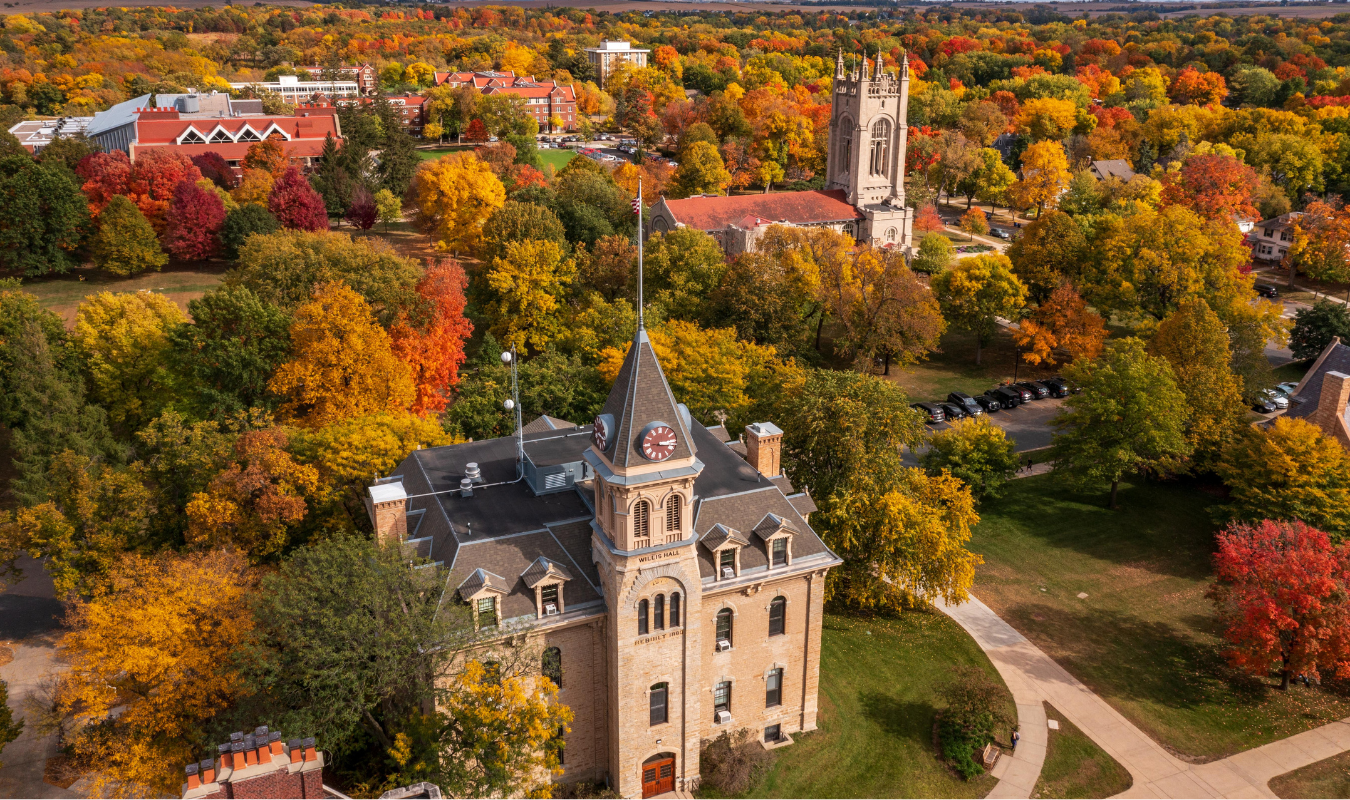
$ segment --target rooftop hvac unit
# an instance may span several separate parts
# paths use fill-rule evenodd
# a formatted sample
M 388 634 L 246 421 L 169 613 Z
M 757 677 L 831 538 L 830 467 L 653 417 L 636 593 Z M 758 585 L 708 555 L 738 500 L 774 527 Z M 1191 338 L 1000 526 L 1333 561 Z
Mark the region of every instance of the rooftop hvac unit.
M 483 480 L 480 468 L 477 462 L 469 462 L 466 464 L 465 473 L 466 477 L 475 483 L 482 483 Z
M 730 567 L 724 567 L 722 570 L 722 577 L 726 579 L 735 578 L 735 573 L 734 568 Z
M 731 642 L 726 639 L 718 639 L 716 643 L 716 648 L 717 652 L 724 652 L 731 649 Z
M 473 480 L 468 477 L 461 479 L 459 489 L 461 497 L 473 497 Z
M 552 603 L 544 604 L 544 615 L 555 615 L 558 613 L 556 604 Z
M 717 724 L 725 725 L 731 723 L 731 716 L 728 711 L 722 710 L 716 712 L 716 718 Z

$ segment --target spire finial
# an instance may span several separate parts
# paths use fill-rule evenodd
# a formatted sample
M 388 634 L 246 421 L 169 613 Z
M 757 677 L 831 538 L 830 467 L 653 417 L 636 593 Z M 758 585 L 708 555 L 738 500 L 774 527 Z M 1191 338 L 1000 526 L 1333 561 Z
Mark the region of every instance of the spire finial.
M 642 205 L 643 189 L 641 176 L 639 176 L 637 196 L 634 201 L 634 208 L 637 216 L 638 246 L 637 306 L 637 330 L 640 332 L 644 330 L 643 303 L 643 248 L 642 225 Z

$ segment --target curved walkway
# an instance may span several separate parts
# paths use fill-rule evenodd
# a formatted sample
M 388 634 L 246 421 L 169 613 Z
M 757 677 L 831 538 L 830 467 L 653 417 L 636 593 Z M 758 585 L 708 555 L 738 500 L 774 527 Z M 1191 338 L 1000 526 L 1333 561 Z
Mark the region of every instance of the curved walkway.
M 993 774 L 1000 779 L 989 798 L 1028 798 L 1033 791 L 1046 755 L 1047 729 L 1042 701 L 1048 701 L 1132 774 L 1133 786 L 1119 797 L 1142 798 L 1274 798 L 1267 785 L 1272 778 L 1350 749 L 1350 718 L 1206 764 L 1190 764 L 1177 759 L 1069 673 L 972 595 L 967 603 L 952 607 L 938 602 L 937 608 L 950 616 L 976 640 L 1003 677 L 1017 703 L 1021 741 L 1012 759 L 1001 759 Z

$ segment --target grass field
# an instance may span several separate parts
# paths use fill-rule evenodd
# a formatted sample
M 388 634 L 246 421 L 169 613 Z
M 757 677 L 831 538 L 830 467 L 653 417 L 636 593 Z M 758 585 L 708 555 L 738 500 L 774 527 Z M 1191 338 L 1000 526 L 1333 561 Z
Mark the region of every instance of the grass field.
M 61 275 L 24 280 L 22 288 L 38 297 L 42 305 L 62 317 L 68 327 L 72 327 L 79 304 L 87 296 L 105 291 L 116 292 L 153 291 L 163 294 L 173 301 L 186 313 L 188 301 L 199 297 L 219 285 L 229 265 L 224 260 L 205 263 L 177 264 L 173 261 L 160 272 L 150 272 L 129 278 L 112 276 L 93 269 L 79 269 Z
M 951 391 L 962 391 L 977 395 L 1015 376 L 1020 380 L 1033 380 L 1058 375 L 1060 367 L 1033 367 L 1023 362 L 1014 370 L 1016 352 L 1010 331 L 1000 327 L 990 344 L 983 348 L 980 366 L 975 364 L 975 336 L 961 329 L 950 328 L 940 340 L 940 348 L 921 363 L 906 368 L 892 367 L 888 379 L 903 388 L 914 401 L 944 399 Z
M 939 614 L 911 613 L 898 618 L 825 616 L 822 647 L 818 731 L 794 735 L 795 744 L 775 750 L 775 762 L 745 797 L 984 797 L 996 782 L 989 774 L 965 783 L 937 759 L 933 742 L 934 715 L 940 702 L 936 692 L 950 680 L 952 665 L 975 665 L 989 672 L 1001 686 L 997 673 L 972 639 L 948 618 Z M 1004 698 L 1012 714 L 1011 695 Z M 717 796 L 710 787 L 702 796 Z M 1000 736 L 1006 745 L 1009 731 Z
M 1044 703 L 1047 719 L 1058 720 L 1059 730 L 1048 730 L 1048 751 L 1037 784 L 1032 794 L 1032 798 L 1107 798 L 1127 790 L 1132 784 L 1130 773 L 1048 703 Z
M 1315 763 L 1294 771 L 1276 777 L 1269 782 L 1269 787 L 1276 796 L 1283 798 L 1350 798 L 1350 751 Z
M 977 596 L 1141 728 L 1182 757 L 1200 761 L 1222 757 L 1350 715 L 1350 690 L 1342 684 L 1278 691 L 1273 680 L 1248 677 L 1231 671 L 1220 656 L 1219 630 L 1205 591 L 1209 584 L 1215 498 L 1189 483 L 1124 482 L 1121 486 L 1119 511 L 1104 509 L 1105 495 L 1068 495 L 1055 475 L 1013 481 L 1001 499 L 985 503 L 970 546 L 986 558 L 973 587 Z
M 459 146 L 446 146 L 429 149 L 424 149 L 420 148 L 416 151 L 420 159 L 424 161 L 434 160 L 449 153 L 461 150 L 471 150 L 475 147 L 472 145 L 463 145 Z
M 552 165 L 556 171 L 561 169 L 577 155 L 573 150 L 548 149 L 539 151 L 540 159 L 547 165 Z

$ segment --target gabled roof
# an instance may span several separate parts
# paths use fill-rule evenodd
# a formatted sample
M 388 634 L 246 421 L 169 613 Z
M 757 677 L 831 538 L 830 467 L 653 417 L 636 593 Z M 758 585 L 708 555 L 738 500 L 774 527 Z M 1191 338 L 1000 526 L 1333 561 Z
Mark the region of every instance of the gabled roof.
M 678 223 L 702 230 L 723 230 L 733 224 L 739 225 L 749 217 L 793 224 L 809 224 L 862 219 L 864 215 L 846 200 L 846 193 L 841 190 L 830 190 L 732 196 L 697 197 L 664 201 Z
M 753 531 L 763 539 L 767 539 L 781 531 L 785 531 L 794 534 L 798 532 L 787 519 L 774 513 L 770 512 L 754 527 Z
M 549 579 L 564 581 L 569 581 L 573 579 L 572 575 L 565 567 L 541 555 L 520 575 L 528 588 L 533 589 L 540 583 Z
M 1137 175 L 1128 162 L 1122 159 L 1111 159 L 1109 160 L 1095 160 L 1091 162 L 1091 166 L 1101 177 L 1116 177 L 1127 182 Z
M 684 412 L 677 404 L 662 371 L 645 329 L 639 328 L 621 367 L 601 413 L 613 416 L 614 434 L 605 451 L 611 463 L 621 468 L 649 463 L 641 453 L 640 439 L 644 429 L 651 423 L 660 422 L 670 426 L 676 433 L 676 445 L 670 459 L 691 458 L 695 450 Z
M 510 589 L 505 579 L 482 568 L 477 568 L 457 587 L 461 598 L 466 599 L 484 589 L 504 594 L 508 593 Z
M 1342 343 L 1338 336 L 1333 338 L 1301 380 L 1293 394 L 1289 408 L 1284 416 L 1297 418 L 1311 416 L 1319 407 L 1324 376 L 1329 372 L 1337 372 L 1350 375 L 1350 347 Z
M 1255 227 L 1262 228 L 1271 228 L 1277 230 L 1281 230 L 1293 224 L 1303 216 L 1303 212 L 1289 212 L 1270 219 L 1257 222 Z
M 732 543 L 743 547 L 749 545 L 749 541 L 738 531 L 717 523 L 699 539 L 709 550 L 714 550 L 728 543 Z

